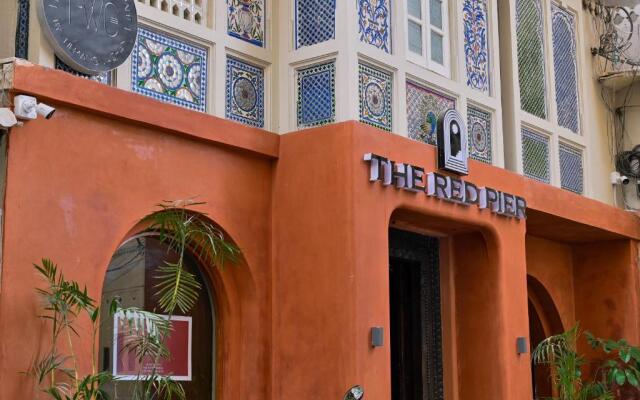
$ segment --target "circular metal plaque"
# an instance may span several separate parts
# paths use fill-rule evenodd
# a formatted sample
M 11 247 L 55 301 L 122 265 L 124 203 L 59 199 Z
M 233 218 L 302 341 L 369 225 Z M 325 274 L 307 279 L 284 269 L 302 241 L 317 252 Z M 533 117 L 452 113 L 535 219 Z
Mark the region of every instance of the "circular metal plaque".
M 56 55 L 71 67 L 82 73 L 93 75 L 112 70 L 122 64 L 129 56 L 134 46 L 137 34 L 137 15 L 134 0 L 39 0 L 39 19 L 46 37 L 54 48 Z

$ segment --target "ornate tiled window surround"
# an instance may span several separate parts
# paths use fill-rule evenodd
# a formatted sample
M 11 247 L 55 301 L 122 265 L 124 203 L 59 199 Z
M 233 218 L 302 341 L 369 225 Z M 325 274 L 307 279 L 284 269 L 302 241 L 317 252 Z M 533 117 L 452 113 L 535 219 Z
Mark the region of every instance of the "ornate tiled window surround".
M 298 127 L 305 127 L 316 126 L 328 123 L 334 122 L 335 118 L 335 61 L 331 61 L 320 64 L 300 69 L 297 73 L 297 123 Z
M 304 46 L 308 46 L 324 42 L 335 38 L 335 22 L 336 0 L 295 0 L 295 47 L 299 48 Z
M 393 105 L 392 75 L 385 71 L 360 63 L 359 66 L 359 98 L 360 120 L 363 122 L 387 131 L 392 131 L 392 103 Z
M 264 128 L 264 70 L 258 67 L 231 56 L 227 56 L 226 79 L 226 103 L 225 114 L 227 118 L 252 126 Z
M 133 91 L 161 100 L 199 111 L 206 111 L 208 53 L 206 49 L 195 44 L 166 35 L 140 26 L 137 40 L 131 59 L 131 86 Z
M 391 26 L 391 0 L 357 0 L 358 12 L 358 19 L 359 35 L 360 41 L 371 45 L 382 50 L 387 53 L 391 53 L 392 49 Z
M 489 64 L 488 23 L 487 0 L 464 0 L 463 7 L 464 45 L 466 73 L 466 78 L 468 86 L 488 94 L 490 87 Z
M 435 145 L 437 137 L 436 132 L 439 119 L 447 109 L 456 109 L 456 99 L 434 90 L 426 88 L 413 82 L 407 81 L 406 88 L 408 134 L 409 138 L 422 142 Z
M 527 128 L 522 128 L 521 142 L 522 144 L 523 171 L 524 175 L 530 178 L 546 183 L 550 183 L 551 178 L 550 167 L 549 144 L 550 140 L 548 136 L 535 132 Z
M 492 161 L 492 122 L 491 113 L 469 105 L 467 109 L 467 126 L 469 138 L 469 154 L 471 158 L 490 164 Z
M 261 47 L 265 47 L 265 34 L 266 4 L 265 0 L 227 0 L 227 26 L 228 34 L 232 36 Z

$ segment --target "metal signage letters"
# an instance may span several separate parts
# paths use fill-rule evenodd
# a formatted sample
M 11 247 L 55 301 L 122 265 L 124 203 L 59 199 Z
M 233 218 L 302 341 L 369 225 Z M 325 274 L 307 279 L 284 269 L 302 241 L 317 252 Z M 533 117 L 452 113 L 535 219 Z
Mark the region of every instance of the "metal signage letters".
M 480 209 L 487 209 L 491 212 L 506 217 L 521 219 L 526 219 L 526 202 L 524 198 L 488 187 L 479 187 L 472 183 L 464 180 L 435 172 L 425 173 L 424 168 L 405 163 L 396 162 L 382 156 L 371 153 L 366 153 L 363 160 L 369 163 L 369 182 L 381 181 L 383 186 L 394 186 L 400 189 L 416 192 L 423 192 L 427 195 L 443 200 L 469 206 L 476 206 Z

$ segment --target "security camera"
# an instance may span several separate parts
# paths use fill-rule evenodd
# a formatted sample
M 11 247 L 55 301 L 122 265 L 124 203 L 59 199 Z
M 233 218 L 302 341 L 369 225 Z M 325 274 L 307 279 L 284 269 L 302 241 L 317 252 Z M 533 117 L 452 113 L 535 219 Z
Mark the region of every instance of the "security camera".
M 36 105 L 36 113 L 42 116 L 46 119 L 50 119 L 52 117 L 56 110 L 55 108 L 48 105 L 44 103 L 40 103 Z
M 23 119 L 32 120 L 36 119 L 39 114 L 46 119 L 50 119 L 55 112 L 55 108 L 43 103 L 38 103 L 35 97 L 24 95 L 17 95 L 14 99 L 14 112 L 17 117 Z
M 630 180 L 627 176 L 623 175 L 616 171 L 617 172 L 612 172 L 610 176 L 611 183 L 614 185 L 618 185 L 620 184 L 625 185 L 629 184 Z

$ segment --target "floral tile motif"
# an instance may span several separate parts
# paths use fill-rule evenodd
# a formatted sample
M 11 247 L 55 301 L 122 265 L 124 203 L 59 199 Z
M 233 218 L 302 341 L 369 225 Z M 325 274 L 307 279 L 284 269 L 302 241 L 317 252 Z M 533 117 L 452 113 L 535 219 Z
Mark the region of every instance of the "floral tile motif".
M 335 61 L 330 62 L 313 66 L 299 70 L 297 81 L 298 86 L 297 103 L 297 123 L 299 127 L 317 126 L 335 121 Z
M 438 121 L 445 112 L 450 109 L 455 109 L 456 105 L 456 100 L 451 97 L 430 89 L 425 88 L 414 83 L 407 81 L 406 85 L 408 130 L 408 134 L 409 138 L 422 142 L 435 145 L 437 141 L 437 129 Z
M 336 4 L 335 0 L 295 0 L 295 45 L 296 49 L 304 46 L 308 46 L 327 41 L 335 38 L 335 14 Z
M 516 0 L 516 32 L 519 81 L 521 109 L 544 120 L 547 115 L 545 60 L 544 47 L 543 18 L 544 17 L 541 0 Z
M 492 139 L 491 116 L 492 114 L 468 105 L 467 114 L 467 126 L 469 138 L 469 154 L 471 158 L 490 164 L 492 161 Z
M 523 171 L 524 175 L 530 178 L 546 183 L 550 183 L 551 176 L 550 169 L 549 144 L 549 137 L 523 127 L 522 132 L 522 149 Z
M 584 194 L 584 172 L 582 151 L 578 149 L 563 143 L 559 143 L 559 150 L 560 171 L 561 181 L 561 188 L 580 194 Z
M 228 10 L 228 34 L 232 36 L 264 48 L 265 43 L 265 0 L 227 0 Z
M 370 44 L 388 53 L 391 53 L 391 28 L 390 24 L 391 18 L 391 0 L 357 0 L 359 23 L 359 29 L 360 41 Z
M 207 82 L 207 52 L 204 48 L 154 32 L 145 28 L 139 27 L 137 42 L 132 55 L 131 87 L 133 91 L 167 102 L 203 112 L 206 110 Z
M 360 120 L 363 122 L 387 131 L 391 131 L 392 127 L 392 76 L 388 73 L 359 63 L 359 98 Z
M 552 3 L 552 28 L 554 63 L 555 85 L 555 93 L 557 105 L 558 117 L 558 124 L 569 129 L 575 133 L 579 133 L 578 77 L 576 53 L 575 24 L 575 19 L 574 15 Z
M 225 114 L 228 119 L 234 120 L 248 125 L 262 128 L 264 125 L 264 73 L 263 69 L 244 62 L 238 59 L 231 57 L 227 57 L 226 80 L 226 105 Z
M 487 8 L 486 0 L 464 0 L 463 5 L 464 41 L 464 46 L 466 66 L 467 85 L 486 93 L 489 93 L 489 62 Z

